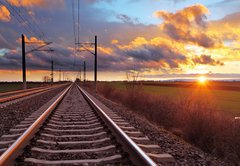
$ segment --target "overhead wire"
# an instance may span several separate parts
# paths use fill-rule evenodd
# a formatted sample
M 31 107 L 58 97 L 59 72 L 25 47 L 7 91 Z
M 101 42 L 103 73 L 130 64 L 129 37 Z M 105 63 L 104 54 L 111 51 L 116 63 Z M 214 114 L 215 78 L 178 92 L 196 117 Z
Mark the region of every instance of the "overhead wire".
M 10 12 L 13 17 L 19 22 L 20 26 L 21 26 L 27 31 L 25 32 L 29 32 L 28 33 L 33 35 L 33 33 L 30 28 L 29 30 L 29 27 L 23 26 L 21 19 L 18 17 L 16 12 L 14 12 L 14 10 L 8 2 L 6 1 L 8 3 L 4 4 L 0 1 Z
M 76 36 L 76 30 L 75 26 L 76 28 L 75 23 L 76 23 L 75 20 L 75 12 L 74 8 L 75 10 L 74 5 L 74 0 L 72 0 L 72 11 L 73 25 L 74 39 L 74 58 L 73 67 L 75 67 L 76 59 L 76 41 L 77 43 L 76 39 L 77 41 Z
M 21 14 L 14 8 L 16 7 L 14 7 L 6 0 L 5 1 L 8 6 L 8 9 L 10 9 L 10 12 L 16 17 L 14 18 L 18 17 L 19 19 L 16 20 L 20 21 L 18 20 L 21 19 L 19 20 L 23 20 L 19 22 L 20 24 L 20 25 L 24 24 L 23 25 L 28 28 L 28 32 L 32 34 L 34 36 L 38 37 L 38 35 L 33 29 L 29 23 L 29 21 L 27 19 L 23 18 Z
M 42 39 L 46 36 L 45 35 L 44 33 L 39 26 L 36 19 L 30 14 L 29 15 L 29 10 L 28 12 L 27 9 L 22 6 L 21 5 L 19 11 L 21 9 L 23 14 L 24 12 L 25 14 L 25 16 L 28 17 L 29 16 L 31 18 L 32 22 L 32 24 L 31 24 L 34 28 L 34 29 L 38 31 L 39 35 L 39 38 Z
M 1 4 L 7 7 L 11 14 L 19 23 L 22 28 L 26 31 L 29 36 L 35 36 L 42 40 L 48 39 L 47 38 L 44 33 L 39 26 L 37 22 L 38 21 L 34 19 L 32 15 L 28 13 L 27 9 L 23 6 L 21 5 L 18 7 L 16 7 L 11 4 L 6 0 L 2 1 L 0 1 L 0 6 Z M 80 35 L 79 28 L 79 24 L 80 20 L 79 15 L 80 11 L 80 1 L 78 0 L 78 19 L 77 17 L 78 21 L 77 27 L 78 29 L 76 33 L 76 24 L 75 11 L 74 4 L 75 6 L 74 0 L 72 0 L 72 9 L 73 21 L 74 39 L 74 46 L 75 50 L 74 57 L 74 67 L 76 64 L 76 45 L 75 43 L 79 42 L 79 33 Z M 60 53 L 64 55 L 66 54 L 60 50 L 58 50 L 56 51 Z M 30 47 L 32 48 L 31 44 Z

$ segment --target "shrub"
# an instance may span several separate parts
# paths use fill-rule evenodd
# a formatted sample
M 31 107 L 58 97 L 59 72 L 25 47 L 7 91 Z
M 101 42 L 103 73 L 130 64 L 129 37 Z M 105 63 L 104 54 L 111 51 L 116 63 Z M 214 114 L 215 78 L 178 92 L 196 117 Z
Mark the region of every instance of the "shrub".
M 164 96 L 158 96 L 149 94 L 144 92 L 142 86 L 131 85 L 127 85 L 126 90 L 119 90 L 106 83 L 98 86 L 98 92 L 110 99 L 116 102 L 120 102 L 121 103 L 133 111 L 149 120 L 151 122 L 159 125 L 160 126 L 177 131 L 181 131 L 181 134 L 185 140 L 199 147 L 207 152 L 215 154 L 222 158 L 229 160 L 235 164 L 239 164 L 240 158 L 240 123 L 235 124 L 234 121 L 220 114 L 218 109 L 212 97 L 207 96 L 199 91 L 190 96 L 186 97 L 182 96 L 179 100 L 173 101 L 171 99 Z

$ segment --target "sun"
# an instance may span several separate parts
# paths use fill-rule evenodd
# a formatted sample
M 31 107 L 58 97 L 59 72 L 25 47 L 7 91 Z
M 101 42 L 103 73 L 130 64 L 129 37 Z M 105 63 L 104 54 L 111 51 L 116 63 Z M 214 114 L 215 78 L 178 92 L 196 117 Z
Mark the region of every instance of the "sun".
M 202 84 L 206 83 L 206 78 L 207 77 L 201 76 L 198 78 L 198 82 Z

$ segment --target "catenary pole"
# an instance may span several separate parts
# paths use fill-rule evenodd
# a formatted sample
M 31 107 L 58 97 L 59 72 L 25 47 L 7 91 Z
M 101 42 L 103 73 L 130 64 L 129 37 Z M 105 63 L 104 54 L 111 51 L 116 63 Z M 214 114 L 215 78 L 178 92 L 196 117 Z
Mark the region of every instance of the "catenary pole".
M 26 81 L 26 59 L 25 55 L 26 57 L 25 48 L 25 37 L 22 33 L 22 71 L 23 85 L 23 89 L 26 89 L 27 88 Z

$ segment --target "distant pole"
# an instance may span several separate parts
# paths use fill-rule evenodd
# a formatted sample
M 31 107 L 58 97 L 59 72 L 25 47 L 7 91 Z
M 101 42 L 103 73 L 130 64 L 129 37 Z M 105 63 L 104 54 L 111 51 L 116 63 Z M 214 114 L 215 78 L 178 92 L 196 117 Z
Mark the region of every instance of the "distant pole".
M 51 60 L 51 81 L 53 84 L 54 79 L 53 81 L 53 69 L 54 71 L 53 64 L 53 60 Z
M 86 62 L 84 61 L 83 69 L 84 71 L 84 84 L 86 81 Z
M 81 66 L 79 72 L 80 72 L 79 75 L 79 79 L 81 82 L 81 77 L 82 79 L 81 75 L 82 73 Z
M 26 65 L 25 50 L 25 38 L 23 34 L 22 35 L 22 71 L 23 85 L 23 89 L 26 89 L 27 88 L 26 81 Z
M 61 82 L 61 69 L 59 69 L 59 82 Z
M 94 53 L 95 57 L 94 68 L 94 76 L 95 90 L 97 90 L 97 36 L 95 36 L 95 55 Z

